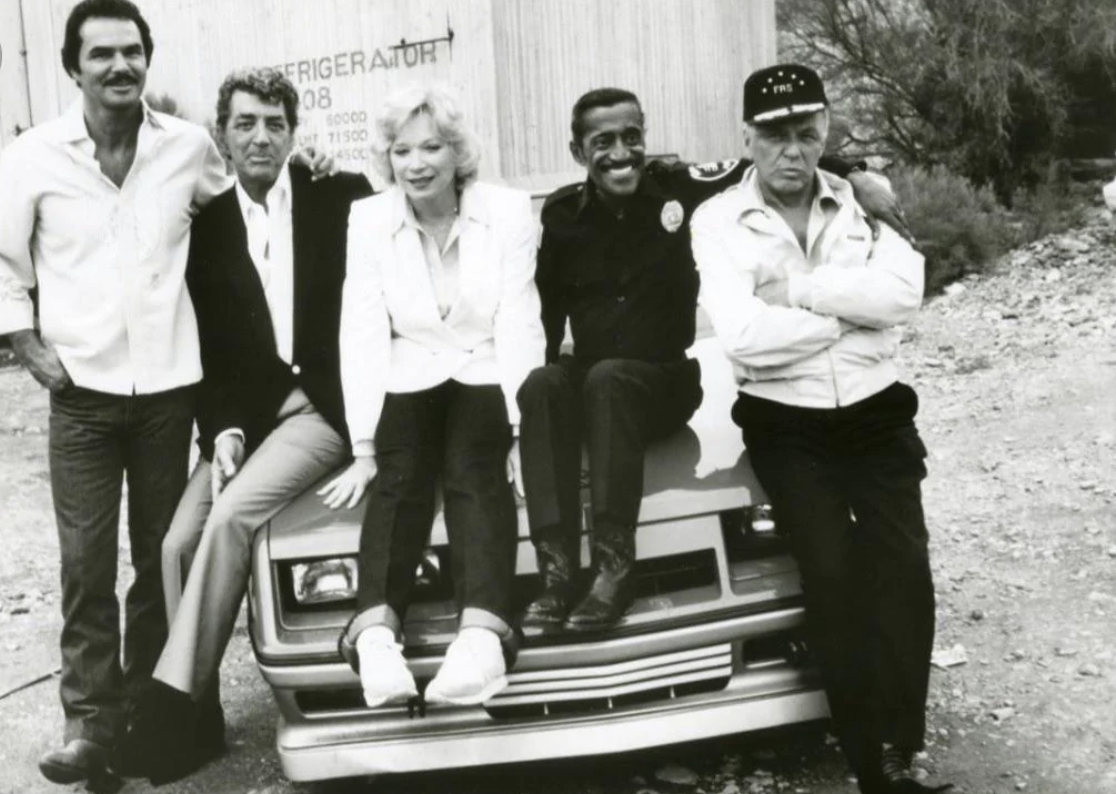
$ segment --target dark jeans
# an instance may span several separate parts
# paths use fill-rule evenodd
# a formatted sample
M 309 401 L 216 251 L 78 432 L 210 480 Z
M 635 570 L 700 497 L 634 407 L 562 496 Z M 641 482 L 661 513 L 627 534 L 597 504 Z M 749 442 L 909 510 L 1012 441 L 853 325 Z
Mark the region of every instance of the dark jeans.
M 870 770 L 883 741 L 914 751 L 922 747 L 935 615 L 935 601 L 928 555 L 928 539 L 921 501 L 926 451 L 913 422 L 919 401 L 911 387 L 897 383 L 856 404 L 834 409 L 804 409 L 741 394 L 734 411 L 755 470 L 772 503 L 778 527 L 788 532 L 803 578 L 808 637 L 821 669 L 840 741 L 855 771 Z
M 65 739 L 85 738 L 110 747 L 123 733 L 129 700 L 150 677 L 168 634 L 161 575 L 161 544 L 186 483 L 190 440 L 194 414 L 194 391 L 192 386 L 151 395 L 119 396 L 74 387 L 51 397 L 49 454 L 52 489 L 60 546 L 63 625 L 61 639 L 62 665 L 60 692 L 66 718 Z M 125 472 L 128 484 L 128 527 L 135 578 L 126 596 L 122 659 L 119 607 L 115 592 L 121 493 Z
M 378 473 L 372 485 L 361 533 L 358 613 L 387 604 L 400 619 L 404 618 L 434 516 L 436 482 L 441 475 L 455 595 L 459 609 L 478 608 L 511 622 L 511 589 L 514 575 L 517 538 L 517 522 L 513 491 L 507 478 L 506 461 L 512 440 L 504 397 L 499 386 L 471 386 L 450 381 L 423 392 L 387 395 L 375 438 Z
M 606 359 L 587 367 L 567 356 L 558 363 L 533 370 L 519 391 L 518 402 L 522 413 L 520 439 L 529 522 L 533 541 L 569 539 L 580 532 L 580 487 L 582 442 L 588 445 L 592 507 L 595 529 L 634 531 L 643 494 L 644 455 L 649 443 L 677 431 L 687 422 L 702 402 L 699 362 L 691 359 L 672 363 L 655 363 L 629 359 Z

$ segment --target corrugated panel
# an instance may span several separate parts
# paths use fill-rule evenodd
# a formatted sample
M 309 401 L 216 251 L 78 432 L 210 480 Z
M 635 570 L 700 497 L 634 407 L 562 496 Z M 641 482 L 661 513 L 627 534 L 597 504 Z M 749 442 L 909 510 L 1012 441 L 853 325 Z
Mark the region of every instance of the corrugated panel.
M 741 86 L 748 72 L 775 59 L 774 0 L 569 0 L 544 3 L 533 0 L 501 0 L 494 4 L 499 96 L 507 100 L 500 103 L 500 140 L 508 176 L 570 171 L 572 164 L 568 150 L 570 109 L 579 95 L 593 88 L 610 85 L 633 89 L 641 98 L 647 118 L 651 151 L 676 154 L 689 161 L 735 157 L 740 151 Z
M 23 52 L 23 26 L 20 0 L 0 0 L 0 146 L 15 138 L 17 130 L 28 127 L 30 123 L 30 107 L 27 78 Z

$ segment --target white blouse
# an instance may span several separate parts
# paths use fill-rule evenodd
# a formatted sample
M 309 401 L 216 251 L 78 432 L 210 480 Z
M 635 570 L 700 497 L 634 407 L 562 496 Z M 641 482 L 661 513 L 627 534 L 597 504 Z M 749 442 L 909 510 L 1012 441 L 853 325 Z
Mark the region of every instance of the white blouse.
M 340 338 L 342 382 L 346 416 L 355 455 L 369 455 L 386 393 L 407 393 L 430 389 L 450 379 L 469 385 L 500 384 L 512 426 L 520 422 L 516 393 L 529 372 L 544 363 L 545 340 L 540 319 L 540 304 L 534 281 L 538 231 L 527 193 L 504 187 L 475 182 L 467 186 L 461 196 L 456 242 L 457 295 L 443 318 L 418 226 L 407 222 L 407 198 L 400 187 L 354 203 L 350 213 L 346 279 L 344 287 Z

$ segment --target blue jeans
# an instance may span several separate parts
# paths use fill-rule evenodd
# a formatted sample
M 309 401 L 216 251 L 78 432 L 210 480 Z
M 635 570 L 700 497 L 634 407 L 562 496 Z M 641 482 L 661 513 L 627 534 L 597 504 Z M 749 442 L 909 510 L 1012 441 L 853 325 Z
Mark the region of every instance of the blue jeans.
M 64 739 L 84 738 L 111 747 L 126 727 L 128 700 L 151 675 L 168 633 L 161 577 L 161 544 L 186 483 L 194 406 L 194 387 L 186 387 L 156 394 L 120 396 L 75 387 L 51 397 L 49 454 L 53 499 L 59 535 L 63 624 L 61 639 L 62 666 L 60 692 L 66 719 Z M 126 596 L 123 652 L 121 656 L 120 608 L 115 594 L 121 497 L 125 473 L 128 481 L 128 526 L 135 579 Z

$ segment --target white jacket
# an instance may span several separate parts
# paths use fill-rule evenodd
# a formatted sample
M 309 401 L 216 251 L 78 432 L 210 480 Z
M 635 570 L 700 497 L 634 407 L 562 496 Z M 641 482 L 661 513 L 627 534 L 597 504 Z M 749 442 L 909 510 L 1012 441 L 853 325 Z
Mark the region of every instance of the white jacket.
M 537 246 L 537 226 L 527 193 L 498 186 L 473 182 L 464 189 L 460 202 L 459 272 L 458 295 L 445 319 L 441 317 L 418 231 L 406 222 L 405 194 L 398 187 L 352 204 L 349 221 L 347 271 L 343 294 L 340 340 L 342 385 L 347 423 L 356 454 L 368 454 L 387 393 L 408 393 L 432 388 L 451 379 L 470 385 L 500 384 L 511 424 L 520 422 L 515 394 L 531 369 L 543 365 L 545 344 L 534 278 Z
M 731 361 L 742 392 L 800 407 L 829 408 L 853 404 L 882 390 L 899 378 L 893 361 L 902 332 L 897 326 L 912 319 L 921 304 L 924 280 L 923 257 L 890 228 L 882 225 L 879 239 L 874 241 L 862 209 L 855 202 L 849 183 L 831 175 L 816 179 L 818 189 L 810 215 L 806 255 L 784 218 L 765 204 L 757 184 L 754 166 L 746 172 L 740 184 L 702 204 L 692 219 L 693 252 L 701 277 L 700 301 Z

